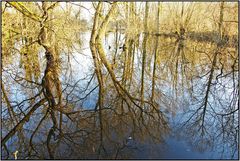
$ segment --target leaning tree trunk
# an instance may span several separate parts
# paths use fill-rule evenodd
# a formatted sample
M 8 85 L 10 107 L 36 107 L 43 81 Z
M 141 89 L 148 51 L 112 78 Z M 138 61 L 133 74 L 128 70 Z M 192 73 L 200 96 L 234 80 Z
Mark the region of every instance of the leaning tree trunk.
M 39 44 L 44 47 L 45 51 L 45 55 L 47 62 L 47 63 L 43 78 L 42 83 L 44 90 L 44 94 L 47 99 L 52 120 L 53 124 L 53 125 L 48 134 L 47 141 L 47 146 L 50 158 L 53 159 L 54 157 L 53 151 L 50 146 L 50 140 L 58 126 L 57 121 L 55 114 L 55 108 L 60 108 L 60 110 L 61 112 L 62 111 L 61 100 L 62 94 L 61 85 L 58 74 L 58 66 L 56 58 L 57 55 L 55 47 L 55 42 L 54 40 L 50 40 L 53 36 L 51 32 L 47 27 L 48 26 L 49 14 L 49 7 L 46 2 L 43 2 L 42 5 L 43 14 L 42 19 L 40 26 L 41 27 L 39 35 Z M 58 103 L 56 103 L 55 97 L 59 98 L 58 99 Z M 60 112 L 60 122 L 61 122 L 62 113 Z M 58 124 L 60 124 L 60 133 L 61 131 L 61 123 Z
M 102 2 L 99 2 L 97 7 L 94 19 L 93 29 L 92 30 L 90 43 L 90 47 L 94 63 L 95 69 L 95 70 L 97 77 L 99 85 L 99 96 L 98 103 L 100 112 L 103 105 L 103 97 L 104 93 L 103 88 L 103 80 L 101 70 L 100 60 L 99 60 L 96 48 L 96 39 L 99 21 L 99 14 L 102 8 Z
M 102 7 L 102 2 L 99 2 L 97 6 L 96 12 L 95 12 L 93 28 L 92 30 L 90 42 L 90 47 L 94 63 L 95 69 L 96 74 L 97 76 L 99 87 L 98 104 L 99 110 L 99 114 L 100 132 L 100 139 L 99 154 L 100 156 L 100 149 L 101 147 L 104 148 L 103 143 L 103 130 L 102 117 L 102 113 L 104 94 L 103 85 L 104 87 L 103 81 L 101 69 L 100 61 L 98 57 L 99 57 L 97 52 L 96 43 L 96 39 L 98 31 L 98 27 L 100 14 Z

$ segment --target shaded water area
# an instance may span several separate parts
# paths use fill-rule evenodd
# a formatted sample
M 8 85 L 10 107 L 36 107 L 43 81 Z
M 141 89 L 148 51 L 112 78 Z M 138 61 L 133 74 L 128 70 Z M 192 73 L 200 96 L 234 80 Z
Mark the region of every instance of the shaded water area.
M 29 118 L 14 133 L 5 143 L 2 147 L 2 159 L 14 159 L 13 152 L 18 151 L 18 159 L 45 159 L 53 157 L 55 159 L 189 159 L 238 159 L 238 136 L 239 132 L 238 121 L 238 94 L 239 90 L 238 79 L 238 48 L 222 46 L 215 43 L 194 41 L 189 39 L 180 39 L 159 37 L 158 56 L 156 63 L 155 87 L 154 100 L 151 99 L 152 85 L 152 71 L 154 67 L 154 47 L 150 44 L 156 41 L 157 36 L 150 36 L 147 48 L 148 52 L 146 63 L 144 83 L 144 101 L 140 101 L 141 79 L 141 56 L 142 50 L 141 45 L 136 43 L 129 49 L 130 53 L 128 59 L 124 57 L 124 42 L 120 35 L 116 45 L 116 35 L 111 33 L 105 36 L 104 47 L 108 60 L 113 60 L 113 70 L 117 79 L 132 96 L 128 100 L 125 94 L 119 94 L 106 68 L 102 69 L 102 77 L 104 81 L 103 92 L 99 93 L 99 88 L 91 52 L 89 47 L 90 33 L 84 33 L 80 35 L 83 42 L 82 47 L 78 46 L 72 54 L 60 53 L 60 70 L 59 74 L 62 90 L 62 101 L 63 109 L 54 111 L 57 120 L 61 119 L 61 128 L 57 128 L 51 131 L 53 124 L 50 112 L 41 85 L 46 65 L 44 53 L 40 52 L 38 58 L 40 72 L 30 72 L 30 76 L 26 77 L 26 71 L 20 67 L 20 55 L 16 53 L 13 57 L 11 63 L 3 62 L 2 73 L 2 82 L 4 89 L 2 96 L 2 139 L 16 126 L 15 121 L 9 121 L 11 117 L 21 122 L 31 111 L 31 107 L 38 106 L 36 110 L 30 114 Z M 99 109 L 99 95 L 103 97 L 103 107 Z M 7 111 L 10 104 L 13 108 L 12 115 Z M 125 60 L 128 60 L 128 68 L 123 66 Z M 123 76 L 123 69 L 128 70 L 127 74 Z M 8 101 L 3 97 L 8 96 Z

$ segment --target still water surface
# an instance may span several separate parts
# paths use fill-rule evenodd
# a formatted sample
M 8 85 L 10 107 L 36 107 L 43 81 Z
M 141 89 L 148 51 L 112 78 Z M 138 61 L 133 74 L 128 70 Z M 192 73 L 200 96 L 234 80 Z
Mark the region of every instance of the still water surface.
M 64 101 L 68 106 L 69 111 L 81 111 L 70 115 L 71 119 L 64 114 L 63 119 L 63 137 L 56 132 L 50 143 L 54 153 L 54 159 L 98 159 L 106 158 L 131 159 L 223 159 L 238 158 L 238 112 L 230 113 L 237 109 L 238 95 L 238 65 L 237 48 L 225 47 L 219 47 L 213 43 L 191 41 L 187 39 L 179 41 L 162 38 L 159 44 L 159 56 L 157 62 L 155 103 L 161 113 L 151 109 L 148 105 L 144 106 L 143 116 L 138 109 L 131 104 L 131 109 L 120 98 L 115 89 L 108 73 L 104 68 L 103 73 L 106 83 L 104 97 L 104 108 L 99 116 L 99 110 L 95 108 L 98 98 L 98 86 L 96 76 L 93 77 L 94 67 L 88 43 L 90 34 L 82 34 L 83 46 L 68 57 L 63 52 L 61 56 L 61 72 L 60 79 L 62 84 Z M 8 151 L 2 147 L 2 159 L 13 159 L 12 153 L 18 150 L 18 159 L 44 159 L 49 158 L 46 142 L 48 130 L 52 127 L 50 116 L 46 117 L 32 141 L 32 149 L 29 142 L 33 131 L 44 116 L 46 108 L 42 107 L 37 110 L 19 132 L 6 142 Z M 19 55 L 16 54 L 11 64 L 3 64 L 2 78 L 5 88 L 9 91 L 8 95 L 13 104 L 17 101 L 18 103 L 37 94 L 39 90 L 38 86 L 25 83 L 29 88 L 23 86 L 12 79 L 17 77 L 24 77 L 24 70 L 19 67 Z M 125 86 L 133 97 L 140 97 L 141 61 L 141 46 L 135 46 L 132 81 Z M 152 77 L 153 59 L 153 47 L 149 43 L 145 81 L 145 98 L 150 98 Z M 116 51 L 113 34 L 109 34 L 104 41 L 107 58 L 111 61 Z M 6 103 L 2 102 L 2 138 L 14 127 L 7 119 Z M 122 50 L 118 48 L 116 56 L 116 67 L 114 71 L 119 81 L 122 74 L 123 55 Z M 46 64 L 44 60 L 44 53 L 39 53 L 39 57 L 41 69 L 41 76 L 37 82 L 41 82 Z M 32 102 L 26 101 L 20 106 L 25 110 Z M 15 111 L 22 118 L 21 112 L 16 106 Z M 217 51 L 216 62 L 214 65 L 214 56 Z M 119 46 L 124 45 L 121 40 Z M 36 102 L 41 98 L 36 98 Z

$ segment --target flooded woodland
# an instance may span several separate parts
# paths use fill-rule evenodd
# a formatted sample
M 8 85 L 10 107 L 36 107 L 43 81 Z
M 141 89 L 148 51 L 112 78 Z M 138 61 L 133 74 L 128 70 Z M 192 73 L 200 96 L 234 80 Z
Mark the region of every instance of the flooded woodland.
M 239 159 L 239 117 L 239 91 L 238 22 L 238 2 L 116 2 L 11 2 L 2 2 L 2 15 L 1 94 L 2 98 L 1 111 L 1 159 Z

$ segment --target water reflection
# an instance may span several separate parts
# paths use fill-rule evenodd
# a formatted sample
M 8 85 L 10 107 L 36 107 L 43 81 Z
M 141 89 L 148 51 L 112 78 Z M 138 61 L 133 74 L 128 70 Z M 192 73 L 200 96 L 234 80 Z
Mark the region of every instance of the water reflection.
M 46 59 L 40 55 L 37 67 L 41 67 L 41 76 L 36 72 L 23 69 L 19 71 L 17 66 L 24 63 L 22 59 L 17 59 L 11 64 L 3 63 L 2 73 L 3 77 L 2 88 L 2 159 L 13 159 L 12 153 L 18 150 L 18 159 L 46 159 L 50 158 L 59 159 L 99 159 L 106 158 L 110 159 L 117 158 L 125 159 L 130 158 L 148 158 L 150 154 L 154 158 L 165 158 L 161 152 L 169 143 L 168 138 L 175 137 L 187 141 L 190 146 L 188 151 L 213 151 L 213 158 L 237 158 L 238 146 L 238 88 L 238 63 L 237 48 L 226 46 L 212 42 L 200 42 L 185 38 L 165 38 L 160 36 L 159 51 L 156 63 L 156 74 L 155 99 L 151 100 L 152 79 L 151 72 L 154 67 L 151 54 L 146 59 L 150 65 L 146 69 L 144 100 L 140 100 L 140 77 L 141 69 L 138 65 L 142 62 L 138 56 L 142 46 L 136 46 L 134 41 L 130 42 L 128 55 L 114 43 L 114 35 L 109 34 L 107 40 L 105 50 L 109 50 L 110 45 L 113 52 L 109 52 L 108 59 L 113 58 L 115 63 L 113 70 L 117 80 L 121 85 L 117 84 L 118 88 L 105 67 L 101 71 L 101 76 L 104 83 L 102 93 L 99 93 L 99 86 L 96 74 L 94 70 L 90 51 L 84 51 L 88 44 L 83 44 L 82 50 L 88 55 L 88 59 L 82 55 L 76 53 L 66 56 L 59 54 L 63 62 L 59 61 L 61 68 L 56 75 L 55 58 L 47 54 L 47 62 L 42 61 Z M 150 36 L 149 39 L 156 40 L 156 36 Z M 99 108 L 100 100 L 101 95 L 102 106 Z M 84 36 L 89 40 L 89 33 Z M 88 61 L 87 66 L 82 60 Z M 121 90 L 122 85 L 127 91 Z M 155 41 L 149 41 L 149 46 Z M 37 79 L 33 81 L 32 76 Z M 197 157 L 192 154 L 192 158 Z

